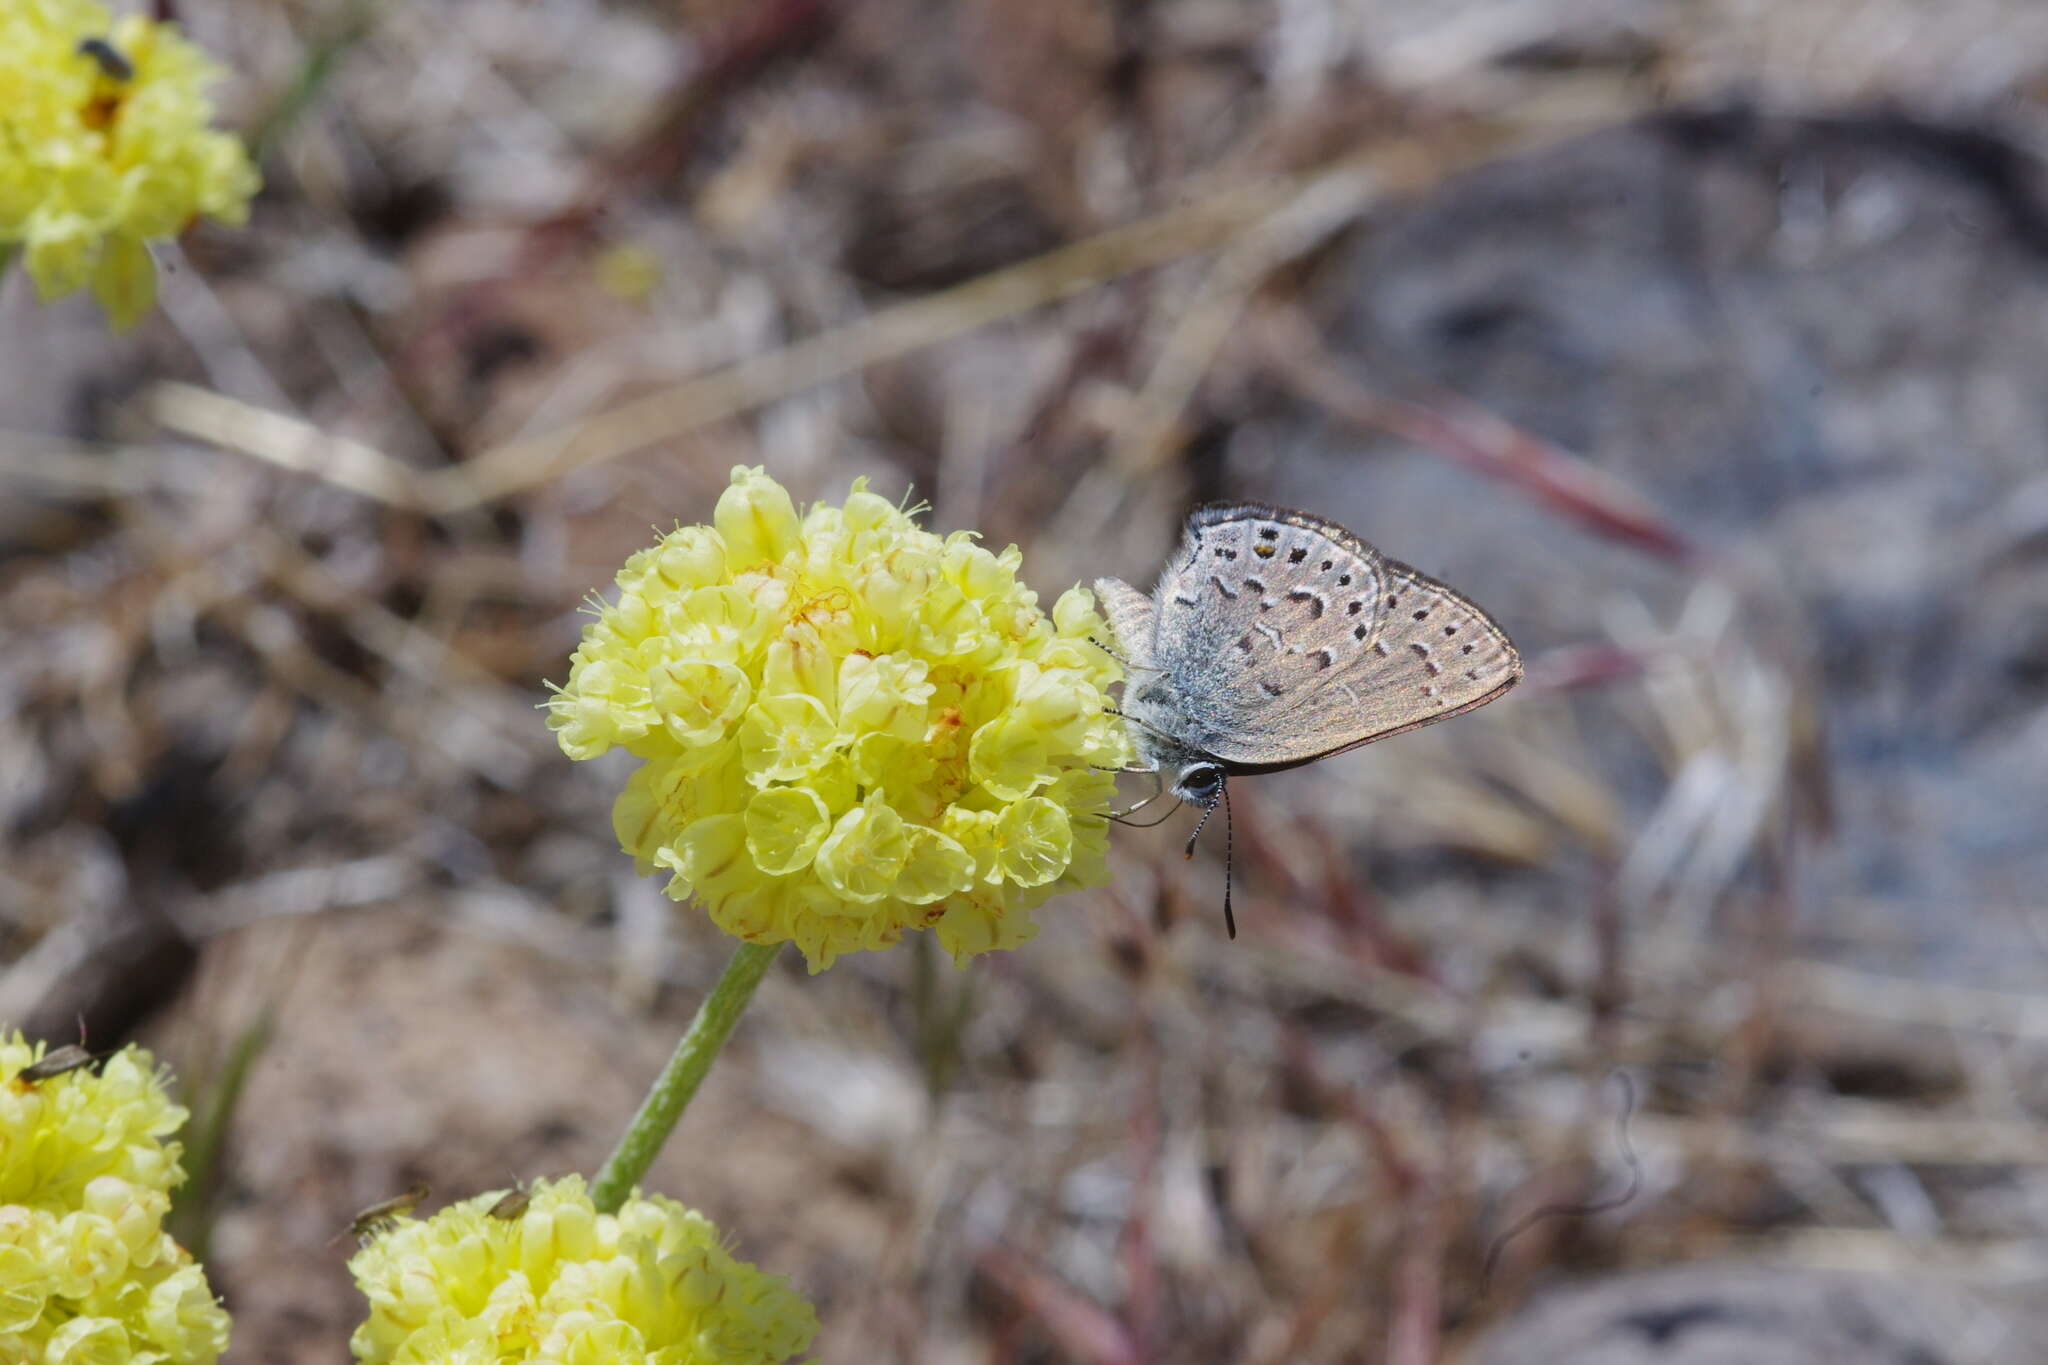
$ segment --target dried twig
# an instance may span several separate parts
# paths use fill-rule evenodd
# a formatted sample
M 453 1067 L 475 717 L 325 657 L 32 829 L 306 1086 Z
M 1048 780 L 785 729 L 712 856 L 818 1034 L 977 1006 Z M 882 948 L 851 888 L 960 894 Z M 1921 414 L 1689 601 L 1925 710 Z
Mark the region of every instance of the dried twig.
M 990 1246 L 976 1258 L 977 1269 L 1030 1313 L 1068 1356 L 1087 1365 L 1139 1365 L 1143 1358 L 1137 1340 L 1125 1324 L 1019 1253 L 1001 1246 Z

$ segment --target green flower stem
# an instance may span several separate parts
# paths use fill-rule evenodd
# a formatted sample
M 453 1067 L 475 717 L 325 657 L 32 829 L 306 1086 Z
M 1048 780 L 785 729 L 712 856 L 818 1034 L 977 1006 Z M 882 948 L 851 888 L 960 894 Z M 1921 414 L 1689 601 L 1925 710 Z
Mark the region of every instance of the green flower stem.
M 592 1198 L 600 1212 L 616 1212 L 649 1168 L 729 1036 L 773 960 L 780 945 L 742 944 L 733 954 L 718 982 L 704 1002 L 613 1152 L 593 1181 Z

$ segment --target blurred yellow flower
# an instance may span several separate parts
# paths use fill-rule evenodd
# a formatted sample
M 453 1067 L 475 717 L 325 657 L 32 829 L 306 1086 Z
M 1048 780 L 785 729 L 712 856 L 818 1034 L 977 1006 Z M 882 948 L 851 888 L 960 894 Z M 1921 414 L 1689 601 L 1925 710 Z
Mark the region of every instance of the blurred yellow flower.
M 635 304 L 645 303 L 662 283 L 664 272 L 661 258 L 647 247 L 634 243 L 620 243 L 603 250 L 593 261 L 594 276 L 600 289 L 623 302 Z
M 502 1190 L 480 1195 L 418 1221 L 406 1218 L 354 1256 L 349 1265 L 372 1310 L 350 1342 L 357 1359 L 368 1364 L 441 1365 L 543 1360 L 573 1365 L 774 1365 L 806 1349 L 818 1329 L 813 1307 L 783 1282 L 725 1251 L 718 1230 L 707 1218 L 667 1198 L 634 1194 L 616 1214 L 598 1214 L 580 1176 L 533 1183 L 522 1206 Z
M 1028 912 L 1057 891 L 1103 881 L 1112 769 L 1129 761 L 1126 737 L 1105 690 L 1122 677 L 1114 658 L 1091 642 L 1107 635 L 1089 591 L 1071 588 L 1047 616 L 1017 577 L 1019 551 L 989 552 L 964 531 L 941 539 L 857 480 L 843 506 L 818 505 L 800 517 L 787 492 L 760 469 L 736 468 L 709 526 L 683 526 L 631 558 L 617 577 L 620 595 L 586 631 L 548 717 L 564 753 L 581 760 L 620 746 L 642 761 L 614 808 L 615 831 L 643 870 L 667 869 L 672 898 L 695 896 L 721 928 L 751 943 L 796 942 L 815 972 L 843 952 L 892 945 L 906 928 L 930 927 L 955 957 L 1019 945 L 1034 932 Z
M 94 1069 L 82 1067 L 34 1081 L 22 1075 L 44 1052 L 15 1033 L 0 1040 L 0 1361 L 30 1365 L 162 1361 L 211 1365 L 226 1346 L 229 1325 L 199 1266 L 161 1229 L 171 1188 L 183 1180 L 178 1143 L 164 1141 L 188 1116 L 166 1096 L 149 1053 L 129 1046 Z
M 115 21 L 97 0 L 5 0 L 0 5 L 0 260 L 18 249 L 45 302 L 89 285 L 117 328 L 132 326 L 155 302 L 155 271 L 146 242 L 179 234 L 200 214 L 239 224 L 260 181 L 238 138 L 209 129 L 214 110 L 203 88 L 219 74 L 215 64 L 171 27 L 132 14 Z

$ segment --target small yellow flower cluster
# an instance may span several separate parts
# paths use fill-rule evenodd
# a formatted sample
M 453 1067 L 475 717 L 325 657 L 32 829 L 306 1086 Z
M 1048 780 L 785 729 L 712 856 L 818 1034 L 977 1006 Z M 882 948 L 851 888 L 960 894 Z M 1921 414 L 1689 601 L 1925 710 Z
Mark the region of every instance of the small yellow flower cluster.
M 115 22 L 97 0 L 7 0 L 0 4 L 0 261 L 19 247 L 45 301 L 90 285 L 117 329 L 132 325 L 155 301 L 155 270 L 145 242 L 175 236 L 200 214 L 239 224 L 259 181 L 239 139 L 209 129 L 213 108 L 203 89 L 218 74 L 214 63 L 172 28 L 132 14 Z
M 1106 691 L 1122 671 L 1089 637 L 1107 638 L 1090 592 L 1070 589 L 1046 616 L 1017 577 L 1018 550 L 991 553 L 963 531 L 941 539 L 857 480 L 843 507 L 818 505 L 800 518 L 786 491 L 759 469 L 740 468 L 716 506 L 713 526 L 684 526 L 631 558 L 617 577 L 621 595 L 586 632 L 548 720 L 566 754 L 580 760 L 620 746 L 642 761 L 614 808 L 615 831 L 644 871 L 667 869 L 671 897 L 696 896 L 723 929 L 751 943 L 796 942 L 815 972 L 843 952 L 891 945 L 906 928 L 929 927 L 958 959 L 1030 938 L 1029 911 L 1059 889 L 1102 883 L 1113 768 L 1128 762 L 1127 738 Z
M 0 1040 L 0 1360 L 28 1365 L 69 1365 L 73 1362 L 214 1362 L 228 1342 L 228 1321 L 199 1268 L 162 1228 L 170 1188 L 183 1179 L 177 1143 L 162 1140 L 184 1123 L 186 1112 L 167 1098 L 148 1053 L 132 1046 L 106 1060 L 98 1072 L 83 1067 L 34 1081 L 21 1076 L 43 1053 L 17 1033 Z
M 818 1327 L 813 1307 L 778 1279 L 727 1253 L 712 1222 L 666 1197 L 633 1195 L 616 1214 L 598 1214 L 582 1180 L 536 1181 L 523 1208 L 505 1217 L 504 1191 L 474 1197 L 417 1222 L 407 1217 L 352 1258 L 349 1266 L 372 1309 L 350 1342 L 357 1359 L 369 1365 L 494 1365 L 498 1362 L 544 1360 L 561 1365 L 776 1365 L 808 1347 Z

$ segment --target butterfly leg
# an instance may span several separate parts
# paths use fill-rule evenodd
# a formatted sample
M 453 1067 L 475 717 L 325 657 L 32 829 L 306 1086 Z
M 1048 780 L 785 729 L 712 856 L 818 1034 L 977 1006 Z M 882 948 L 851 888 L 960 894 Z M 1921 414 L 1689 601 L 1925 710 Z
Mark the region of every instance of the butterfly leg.
M 1109 817 L 1114 821 L 1131 828 L 1151 828 L 1163 823 L 1174 816 L 1180 807 L 1176 804 L 1167 808 L 1164 814 L 1150 821 L 1137 821 L 1117 816 Z
M 1130 773 L 1148 773 L 1153 775 L 1156 783 L 1160 780 L 1157 767 L 1137 764 L 1113 765 L 1090 764 L 1093 771 L 1123 774 Z M 1105 707 L 1104 714 L 1114 715 L 1129 720 L 1123 713 L 1113 706 Z M 1157 790 L 1153 798 L 1148 799 L 1156 799 Z
M 1126 772 L 1145 772 L 1153 778 L 1154 790 L 1149 796 L 1122 811 L 1112 812 L 1109 818 L 1119 823 L 1133 824 L 1128 818 L 1159 800 L 1165 793 L 1163 778 L 1157 769 L 1126 768 L 1115 770 Z M 1135 827 L 1148 827 L 1157 821 Z M 1160 819 L 1169 818 L 1171 811 Z
M 1170 742 L 1173 738 L 1157 727 L 1130 715 L 1114 705 L 1105 705 L 1104 714 L 1113 715 L 1125 720 L 1128 726 L 1135 726 Z

